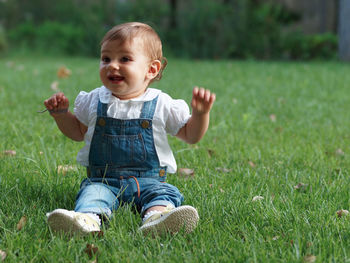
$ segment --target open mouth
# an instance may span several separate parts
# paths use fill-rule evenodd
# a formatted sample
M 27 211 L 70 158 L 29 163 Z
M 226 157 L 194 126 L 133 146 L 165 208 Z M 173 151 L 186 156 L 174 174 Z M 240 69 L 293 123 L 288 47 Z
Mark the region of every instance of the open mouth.
M 108 79 L 112 82 L 120 82 L 124 80 L 124 77 L 115 75 L 111 75 L 113 76 L 108 76 Z

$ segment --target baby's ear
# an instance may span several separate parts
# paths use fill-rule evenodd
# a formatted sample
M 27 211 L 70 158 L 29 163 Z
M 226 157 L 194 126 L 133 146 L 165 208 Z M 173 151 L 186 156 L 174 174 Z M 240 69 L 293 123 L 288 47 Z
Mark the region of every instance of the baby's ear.
M 152 79 L 154 79 L 158 74 L 160 70 L 161 66 L 161 62 L 159 60 L 156 60 L 152 61 L 149 67 L 147 74 L 147 78 Z

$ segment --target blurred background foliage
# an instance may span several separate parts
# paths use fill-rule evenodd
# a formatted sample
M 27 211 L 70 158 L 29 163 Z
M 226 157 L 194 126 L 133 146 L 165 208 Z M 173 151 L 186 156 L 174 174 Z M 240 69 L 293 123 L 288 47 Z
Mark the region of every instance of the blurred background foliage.
M 99 56 L 99 42 L 106 31 L 116 24 L 129 21 L 137 21 L 149 23 L 159 34 L 163 40 L 166 56 L 173 56 L 202 59 L 228 59 L 233 58 L 244 59 L 248 58 L 263 59 L 328 59 L 336 57 L 338 44 L 337 35 L 333 32 L 324 32 L 313 34 L 306 34 L 298 29 L 290 30 L 291 26 L 302 19 L 302 13 L 289 9 L 279 1 L 257 0 L 146 0 L 62 0 L 53 2 L 45 0 L 0 0 L 0 51 L 11 52 L 35 52 L 47 54 L 60 54 L 94 56 Z

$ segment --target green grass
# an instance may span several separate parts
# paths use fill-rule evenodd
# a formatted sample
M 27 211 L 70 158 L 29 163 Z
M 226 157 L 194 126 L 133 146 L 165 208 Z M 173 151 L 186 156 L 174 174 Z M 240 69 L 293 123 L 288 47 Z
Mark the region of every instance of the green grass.
M 60 89 L 70 98 L 72 111 L 75 97 L 80 90 L 89 91 L 100 85 L 97 59 L 73 58 L 14 57 L 0 59 L 0 151 L 15 150 L 16 156 L 0 155 L 0 250 L 7 252 L 6 262 L 91 262 L 95 256 L 90 259 L 85 250 L 87 244 L 98 246 L 98 262 L 307 262 L 307 255 L 316 255 L 316 262 L 350 262 L 350 218 L 337 218 L 336 210 L 349 209 L 350 125 L 349 117 L 350 93 L 350 65 L 334 62 L 289 63 L 282 62 L 224 61 L 186 61 L 171 59 L 163 79 L 154 85 L 176 98 L 182 98 L 189 102 L 193 85 L 206 86 L 218 95 L 212 112 L 210 128 L 204 139 L 197 145 L 191 146 L 170 137 L 170 141 L 180 167 L 192 168 L 196 171 L 193 179 L 170 174 L 167 181 L 179 187 L 185 197 L 185 203 L 197 208 L 201 218 L 197 229 L 190 235 L 181 234 L 159 238 L 142 237 L 137 230 L 141 220 L 129 206 L 120 208 L 102 237 L 68 237 L 52 235 L 46 223 L 45 213 L 56 208 L 74 209 L 75 196 L 85 175 L 83 167 L 64 175 L 56 173 L 58 165 L 76 165 L 76 155 L 82 144 L 71 141 L 62 135 L 49 115 L 35 113 L 43 108 L 43 101 L 54 92 L 49 88 L 53 81 L 58 80 Z M 56 72 L 63 64 L 72 71 L 72 75 L 66 79 L 57 79 Z M 16 227 L 22 216 L 26 216 L 27 222 L 20 231 Z M 299 183 L 308 184 L 303 192 L 294 188 Z M 263 200 L 252 202 L 252 198 L 257 195 L 264 196 Z

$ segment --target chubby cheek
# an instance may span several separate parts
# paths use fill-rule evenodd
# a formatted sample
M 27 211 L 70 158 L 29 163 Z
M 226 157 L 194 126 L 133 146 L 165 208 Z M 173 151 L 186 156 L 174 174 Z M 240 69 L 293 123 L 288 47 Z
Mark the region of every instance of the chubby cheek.
M 107 78 L 106 75 L 106 71 L 104 67 L 100 67 L 99 73 L 101 81 L 104 82 L 105 82 L 106 78 Z

